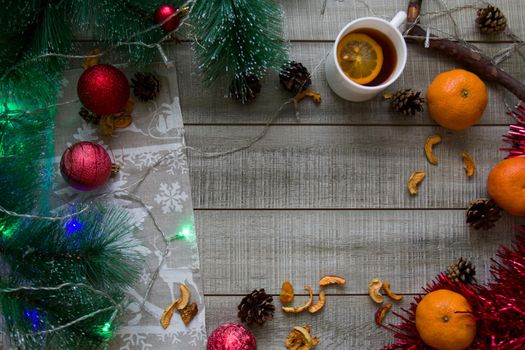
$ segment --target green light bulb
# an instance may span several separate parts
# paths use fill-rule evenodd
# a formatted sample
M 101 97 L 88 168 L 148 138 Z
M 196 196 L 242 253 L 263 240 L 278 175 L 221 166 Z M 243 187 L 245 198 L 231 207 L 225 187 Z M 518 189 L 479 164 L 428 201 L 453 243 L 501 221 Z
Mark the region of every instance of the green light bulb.
M 180 231 L 168 237 L 168 240 L 174 240 L 172 239 L 181 240 L 192 241 L 196 238 L 193 232 L 193 226 L 190 224 L 186 224 L 188 225 L 183 225 Z

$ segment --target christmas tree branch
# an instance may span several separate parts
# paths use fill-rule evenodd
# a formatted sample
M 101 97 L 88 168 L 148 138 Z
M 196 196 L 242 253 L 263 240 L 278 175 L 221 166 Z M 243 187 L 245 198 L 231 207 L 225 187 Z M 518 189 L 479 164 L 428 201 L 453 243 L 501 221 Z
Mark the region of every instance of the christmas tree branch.
M 196 53 L 199 69 L 206 85 L 210 85 L 223 77 L 230 86 L 230 95 L 245 103 L 256 93 L 250 83 L 263 77 L 269 69 L 279 69 L 286 62 L 288 54 L 283 34 L 283 16 L 281 7 L 273 0 L 196 0 L 191 10 L 190 17 L 192 23 L 194 40 L 193 47 Z
M 439 38 L 433 35 L 428 35 L 427 31 L 418 24 L 422 4 L 422 0 L 409 0 L 407 12 L 408 15 L 407 20 L 409 28 L 405 34 L 411 36 L 406 41 L 422 44 L 427 42 L 428 48 L 445 54 L 464 66 L 468 69 L 482 78 L 487 80 L 496 82 L 505 88 L 521 100 L 525 101 L 525 85 L 509 74 L 504 71 L 493 63 L 491 59 L 455 41 Z

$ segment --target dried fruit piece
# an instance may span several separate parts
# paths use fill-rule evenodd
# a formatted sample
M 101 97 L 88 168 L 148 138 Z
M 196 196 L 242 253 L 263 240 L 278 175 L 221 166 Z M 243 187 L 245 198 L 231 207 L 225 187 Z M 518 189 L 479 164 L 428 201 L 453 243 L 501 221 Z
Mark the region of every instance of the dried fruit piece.
M 303 286 L 309 293 L 309 298 L 308 302 L 304 305 L 299 307 L 287 307 L 283 306 L 282 309 L 283 311 L 291 313 L 298 313 L 302 312 L 306 310 L 312 305 L 313 299 L 313 292 L 311 287 L 307 285 Z
M 88 56 L 85 59 L 82 64 L 83 69 L 87 69 L 97 64 L 98 64 L 100 56 L 101 56 L 101 52 L 99 48 L 94 48 L 94 49 L 90 51 Z
M 171 321 L 173 314 L 175 310 L 179 310 L 182 317 L 182 310 L 188 307 L 189 302 L 191 294 L 189 288 L 184 284 L 180 284 L 181 297 L 177 299 L 166 308 L 163 313 L 161 317 L 160 322 L 163 328 L 166 329 L 169 325 Z M 185 313 L 190 313 L 191 310 L 186 310 Z M 188 322 L 189 323 L 194 316 L 194 314 Z
M 408 189 L 410 194 L 415 196 L 418 192 L 418 185 L 423 181 L 427 174 L 423 171 L 414 171 L 411 175 L 408 181 Z
M 170 323 L 174 312 L 176 308 L 175 309 L 175 305 L 177 301 L 175 301 L 169 305 L 164 311 L 160 319 L 161 326 L 165 329 L 169 326 Z
M 464 166 L 466 173 L 467 176 L 470 177 L 474 175 L 476 167 L 475 163 L 471 156 L 465 151 L 464 151 L 462 155 L 464 164 Z
M 133 112 L 135 102 L 134 102 L 133 98 L 130 97 L 123 111 L 119 113 L 113 115 L 113 126 L 116 128 L 125 128 L 132 124 L 132 117 L 131 113 Z
M 438 160 L 436 156 L 433 153 L 433 146 L 440 143 L 442 139 L 440 135 L 433 135 L 429 137 L 428 137 L 424 146 L 425 152 L 427 159 L 431 164 L 436 165 L 438 164 Z
M 308 312 L 309 312 L 312 314 L 316 313 L 321 310 L 324 306 L 326 301 L 326 296 L 324 291 L 321 291 L 319 294 L 319 299 L 316 303 L 312 305 L 308 308 Z
M 402 295 L 395 294 L 390 288 L 390 284 L 388 281 L 384 281 L 382 287 L 382 288 L 389 298 L 395 301 L 400 301 L 404 298 L 403 297 Z
M 113 124 L 115 128 L 125 128 L 132 124 L 132 116 L 130 115 L 122 115 L 118 114 L 120 115 L 115 115 L 113 118 Z
M 383 284 L 381 280 L 378 278 L 373 278 L 369 283 L 368 290 L 370 298 L 376 303 L 378 304 L 382 304 L 384 300 L 384 298 L 381 293 L 380 290 L 381 289 Z
M 282 285 L 281 291 L 280 294 L 280 300 L 283 305 L 285 305 L 289 304 L 293 301 L 294 297 L 294 292 L 293 285 L 287 280 L 285 280 Z
M 102 115 L 100 119 L 99 124 L 101 131 L 102 135 L 108 136 L 112 135 L 115 128 L 114 123 L 114 119 L 113 115 Z
M 320 343 L 317 337 L 312 338 L 310 332 L 310 325 L 306 325 L 303 327 L 295 327 L 289 334 L 285 342 L 285 347 L 290 350 L 308 350 Z
M 187 326 L 188 326 L 193 319 L 197 314 L 198 312 L 198 308 L 196 303 L 193 303 L 188 305 L 183 309 L 179 311 L 182 320 L 186 327 Z
M 187 307 L 189 303 L 190 299 L 191 293 L 188 287 L 183 283 L 180 286 L 181 297 L 175 301 L 175 307 L 177 310 L 181 310 Z
M 386 315 L 392 307 L 393 306 L 392 303 L 388 303 L 378 308 L 378 309 L 375 313 L 375 321 L 378 326 L 381 326 L 383 321 L 386 316 Z
M 324 287 L 333 284 L 341 285 L 345 285 L 346 284 L 346 280 L 342 277 L 334 275 L 326 275 L 321 278 L 319 283 L 321 287 Z
M 321 103 L 321 94 L 316 91 L 309 89 L 305 89 L 301 91 L 294 97 L 296 103 L 301 102 L 304 98 L 309 97 L 313 100 L 314 103 L 319 104 Z

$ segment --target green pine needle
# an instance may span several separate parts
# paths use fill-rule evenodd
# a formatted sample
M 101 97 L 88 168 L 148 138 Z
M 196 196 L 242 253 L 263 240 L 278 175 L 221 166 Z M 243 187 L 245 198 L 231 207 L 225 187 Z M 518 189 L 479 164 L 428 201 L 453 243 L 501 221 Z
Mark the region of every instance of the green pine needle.
M 283 12 L 279 5 L 273 0 L 196 0 L 190 14 L 190 18 L 193 28 L 194 42 L 193 47 L 196 53 L 198 63 L 198 67 L 202 74 L 204 83 L 209 85 L 221 78 L 226 78 L 228 85 L 234 89 L 233 93 L 245 101 L 250 91 L 245 80 L 247 76 L 253 75 L 260 79 L 264 76 L 269 69 L 279 69 L 287 60 L 288 53 L 287 46 L 283 37 Z
M 19 222 L 17 229 L 10 235 L 6 235 L 4 231 L 0 237 L 0 252 L 2 256 L 2 273 L 0 279 L 0 304 L 9 334 L 19 347 L 24 349 L 47 348 L 51 349 L 80 348 L 97 348 L 109 338 L 103 327 L 111 318 L 116 309 L 113 302 L 120 303 L 123 299 L 123 292 L 137 280 L 140 263 L 139 254 L 133 249 L 138 245 L 131 235 L 133 227 L 125 211 L 114 209 L 107 209 L 99 206 L 64 221 L 26 220 Z M 6 292 L 6 289 L 15 289 L 19 287 L 56 287 L 65 283 L 82 284 L 90 287 L 76 287 L 68 286 L 54 291 L 40 290 L 26 290 Z M 56 332 L 52 330 L 90 314 L 94 314 L 88 318 Z M 39 320 L 34 317 L 27 317 L 27 312 L 34 313 L 36 309 Z M 43 337 L 39 332 L 51 332 Z
M 56 56 L 87 53 L 82 51 L 76 53 L 72 40 L 75 33 L 89 32 L 101 41 L 96 45 L 105 51 L 120 42 L 140 42 L 142 45 L 124 45 L 120 51 L 124 51 L 133 62 L 143 64 L 151 62 L 157 51 L 145 46 L 157 42 L 166 34 L 160 28 L 144 33 L 154 24 L 153 17 L 155 10 L 164 0 L 0 0 L 0 21 L 2 28 L 0 35 L 0 169 L 1 208 L 0 217 L 0 309 L 4 321 L 3 325 L 15 347 L 21 349 L 99 349 L 105 347 L 116 326 L 117 307 L 124 299 L 124 291 L 136 281 L 140 265 L 138 256 L 134 249 L 139 244 L 131 236 L 134 227 L 126 213 L 120 210 L 95 207 L 65 221 L 54 221 L 24 218 L 2 212 L 8 210 L 16 213 L 49 216 L 49 195 L 54 169 L 51 159 L 54 154 L 54 117 L 57 94 L 61 87 L 62 73 L 69 63 L 68 58 Z M 54 287 L 63 286 L 55 290 L 42 290 L 37 287 Z M 34 286 L 37 290 L 19 289 Z M 82 62 L 74 61 L 77 68 Z M 172 5 L 180 5 L 181 1 L 177 1 Z

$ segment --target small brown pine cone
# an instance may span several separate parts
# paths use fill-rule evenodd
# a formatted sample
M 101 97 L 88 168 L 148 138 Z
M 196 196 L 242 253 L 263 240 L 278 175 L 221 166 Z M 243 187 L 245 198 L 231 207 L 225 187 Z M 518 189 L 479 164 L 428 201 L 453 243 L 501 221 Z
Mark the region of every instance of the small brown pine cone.
M 268 320 L 272 320 L 275 309 L 273 303 L 273 296 L 266 294 L 264 289 L 259 290 L 254 290 L 248 295 L 244 297 L 238 307 L 238 316 L 242 322 L 246 322 L 248 324 L 256 323 L 260 325 L 264 324 Z
M 256 75 L 245 75 L 240 78 L 233 80 L 230 86 L 230 97 L 243 103 L 243 104 L 251 102 L 256 98 L 258 93 L 260 93 L 262 87 L 260 82 Z
M 477 230 L 481 229 L 486 230 L 494 227 L 496 222 L 501 218 L 501 210 L 492 199 L 479 199 L 472 202 L 467 210 L 466 215 L 467 217 L 466 222 L 472 227 Z
M 489 34 L 504 32 L 507 27 L 507 20 L 506 18 L 499 8 L 490 5 L 485 8 L 478 9 L 476 22 L 481 32 Z
M 390 97 L 392 109 L 397 113 L 403 114 L 407 116 L 413 116 L 417 113 L 424 111 L 425 98 L 421 97 L 421 92 L 408 89 L 404 90 L 400 90 Z
M 160 91 L 160 83 L 156 76 L 152 74 L 148 73 L 137 72 L 131 80 L 132 82 L 133 94 L 139 99 L 145 102 L 155 99 Z
M 287 90 L 292 92 L 296 94 L 303 90 L 307 89 L 312 83 L 310 74 L 307 68 L 300 63 L 295 61 L 291 61 L 284 65 L 279 73 L 279 79 L 282 86 Z
M 80 117 L 88 123 L 91 123 L 95 125 L 98 125 L 100 121 L 101 118 L 102 117 L 90 111 L 83 107 L 82 106 L 79 112 Z
M 457 262 L 451 265 L 447 269 L 446 274 L 449 279 L 455 283 L 459 283 L 470 284 L 476 281 L 475 276 L 476 272 L 475 267 L 470 261 L 466 260 L 461 257 Z

